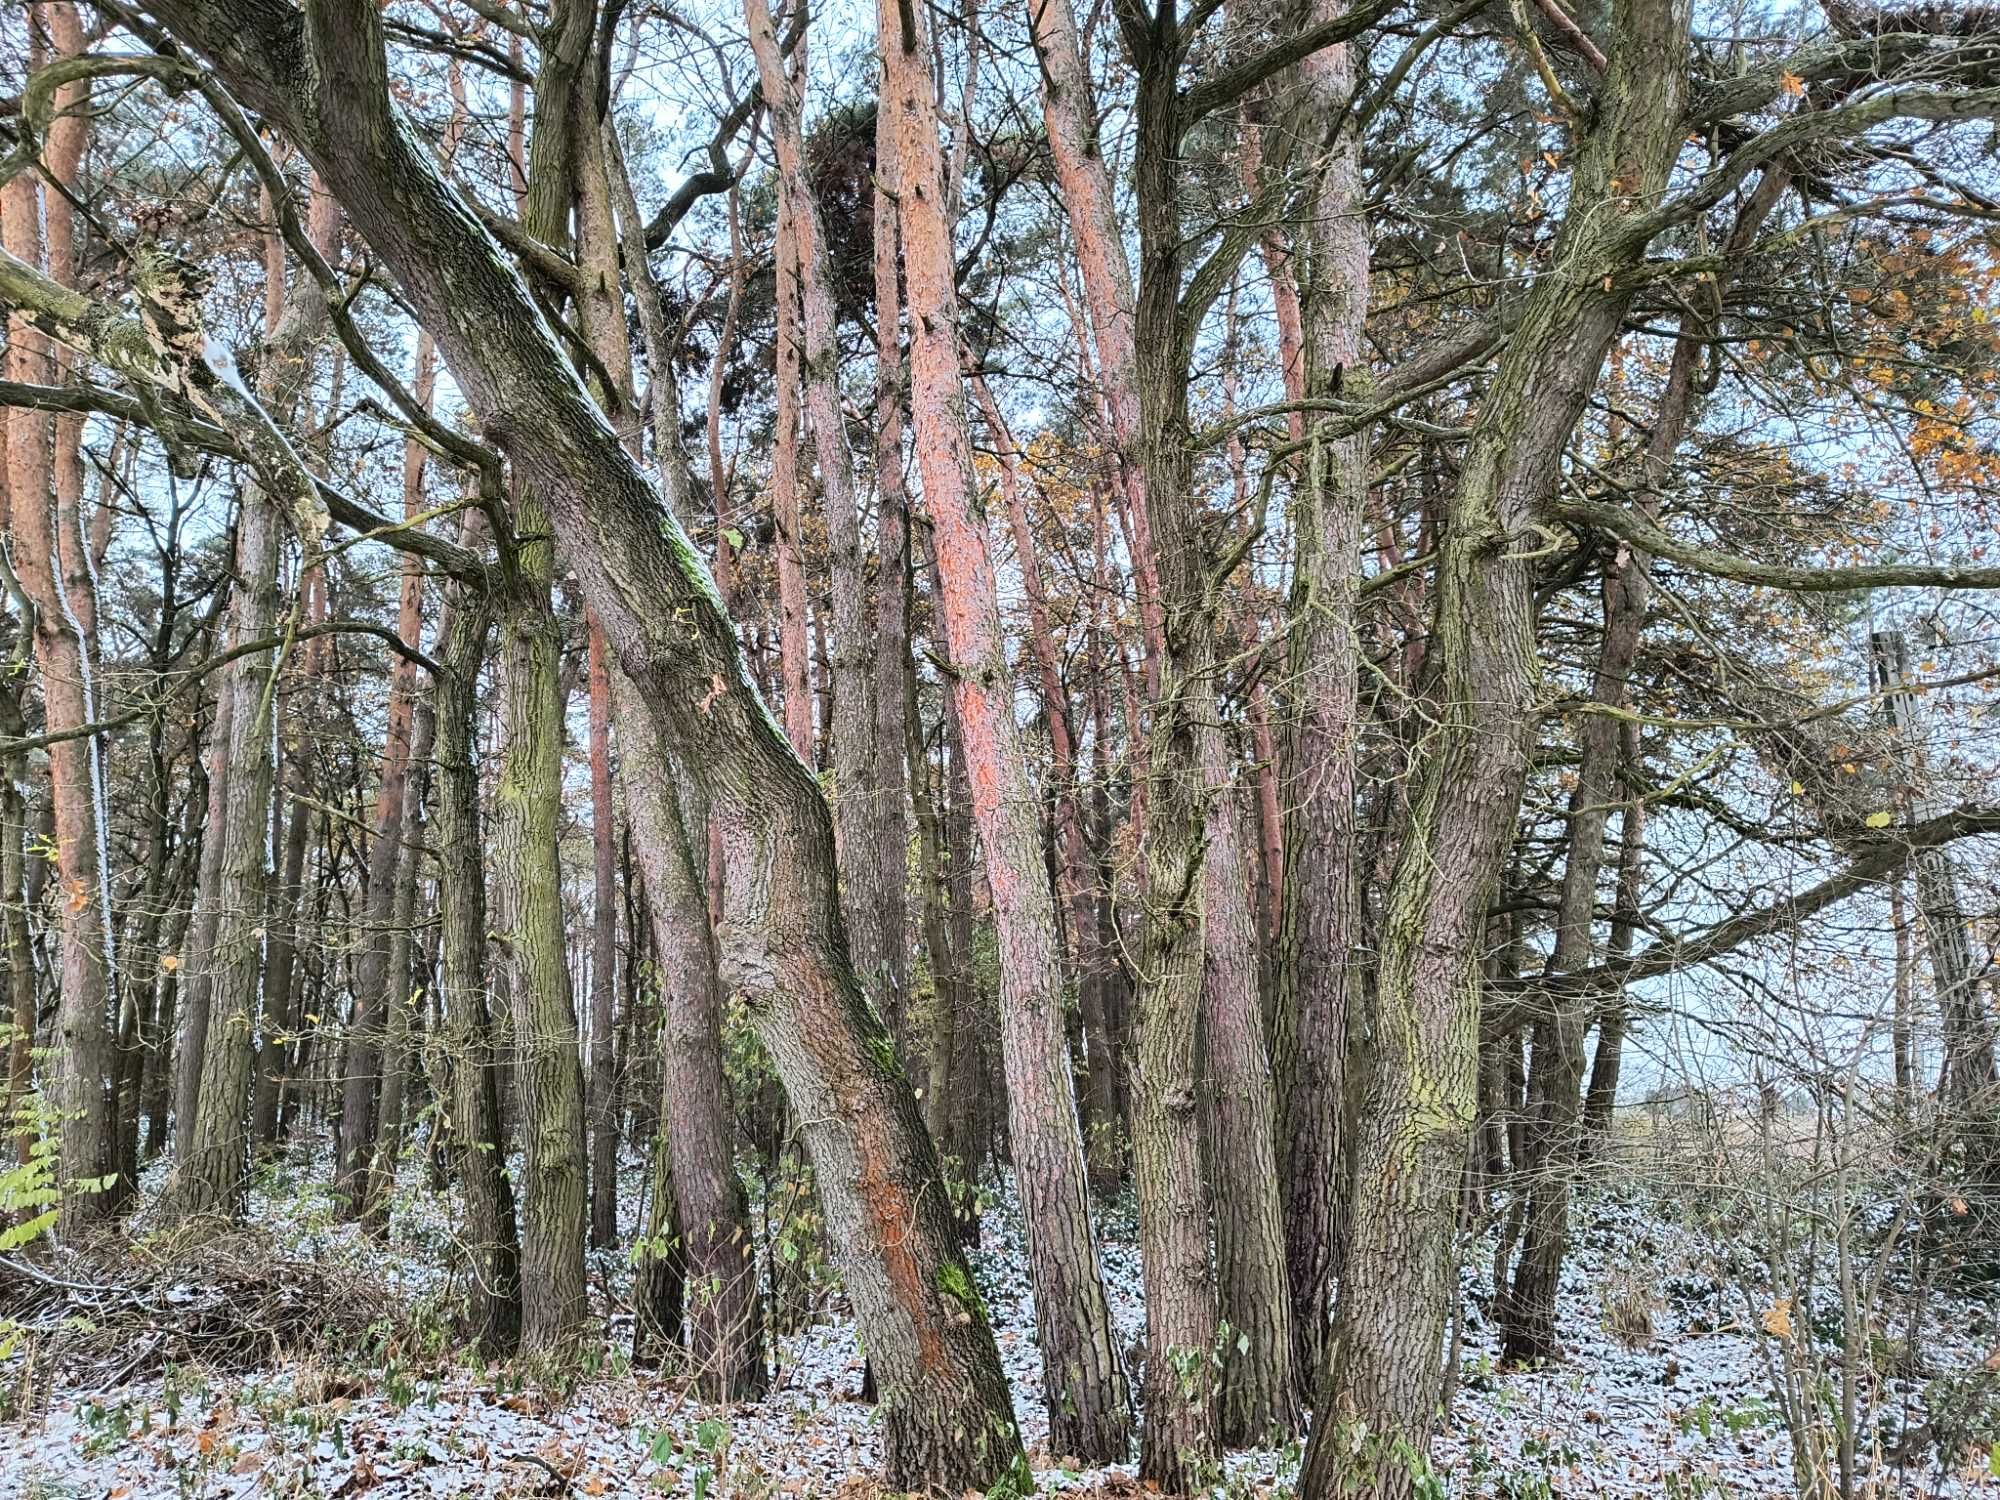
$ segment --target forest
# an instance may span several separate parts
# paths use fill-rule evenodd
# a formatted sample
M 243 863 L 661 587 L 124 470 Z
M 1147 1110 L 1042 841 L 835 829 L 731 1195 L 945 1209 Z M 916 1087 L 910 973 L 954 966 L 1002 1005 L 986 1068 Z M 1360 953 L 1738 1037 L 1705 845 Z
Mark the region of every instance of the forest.
M 2000 1491 L 2000 614 L 2000 6 L 1963 0 L 431 0 L 7 0 L 0 39 L 0 1497 L 818 1496 L 1885 1500 Z

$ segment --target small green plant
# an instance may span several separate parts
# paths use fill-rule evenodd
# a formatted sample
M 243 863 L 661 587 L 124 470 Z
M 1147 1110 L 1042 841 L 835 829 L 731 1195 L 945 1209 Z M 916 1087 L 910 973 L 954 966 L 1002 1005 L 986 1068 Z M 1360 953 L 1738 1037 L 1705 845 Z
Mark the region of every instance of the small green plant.
M 19 1105 L 11 1134 L 28 1142 L 26 1159 L 0 1170 L 0 1254 L 22 1250 L 49 1232 L 57 1222 L 61 1197 L 54 1113 L 38 1094 Z M 22 1332 L 16 1320 L 0 1318 L 0 1361 L 11 1357 L 21 1341 Z M 73 1190 L 87 1193 L 104 1191 L 117 1180 L 112 1176 L 74 1181 Z
M 654 1463 L 663 1466 L 672 1465 L 689 1471 L 693 1500 L 707 1500 L 716 1478 L 724 1472 L 732 1434 L 727 1423 L 718 1418 L 705 1418 L 697 1423 L 691 1439 L 683 1439 L 669 1429 L 656 1429 L 646 1436 L 648 1455 Z

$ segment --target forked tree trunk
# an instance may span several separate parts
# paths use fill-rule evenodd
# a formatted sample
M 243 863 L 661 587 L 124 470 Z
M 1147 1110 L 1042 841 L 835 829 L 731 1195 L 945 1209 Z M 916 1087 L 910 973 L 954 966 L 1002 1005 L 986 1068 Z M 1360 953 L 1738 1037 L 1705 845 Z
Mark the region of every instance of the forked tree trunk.
M 1437 718 L 1420 763 L 1380 927 L 1375 1034 L 1329 1365 L 1320 1389 L 1299 1494 L 1315 1500 L 1363 1489 L 1396 1500 L 1413 1492 L 1435 1419 L 1445 1327 L 1457 1282 L 1454 1239 L 1477 1092 L 1481 942 L 1510 849 L 1537 719 L 1533 576 L 1522 540 L 1558 481 L 1560 458 L 1633 294 L 1618 277 L 1645 249 L 1629 222 L 1658 201 L 1678 139 L 1689 12 L 1679 0 L 1640 0 L 1619 10 L 1606 88 L 1575 158 L 1570 201 L 1547 275 L 1536 281 L 1475 422 L 1439 546 L 1436 595 L 1425 669 Z
M 1567 1252 L 1569 1194 L 1582 1148 L 1586 1033 L 1602 995 L 1586 987 L 1552 984 L 1547 1012 L 1534 1026 L 1526 1145 L 1524 1249 L 1500 1311 L 1504 1357 L 1522 1363 L 1554 1359 L 1561 1352 L 1556 1317 L 1561 1268 Z M 1570 803 L 1563 878 L 1547 975 L 1570 975 L 1590 966 L 1596 955 L 1594 924 L 1611 810 L 1621 803 L 1617 783 L 1623 743 L 1622 720 L 1606 712 L 1586 714 L 1579 727 L 1579 768 Z M 1591 698 L 1608 709 L 1626 708 L 1650 595 L 1650 559 L 1644 552 L 1621 544 L 1604 572 L 1602 609 L 1603 629 Z M 1643 458 L 1636 507 L 1651 521 L 1658 513 L 1671 466 L 1697 398 L 1705 345 L 1701 318 L 1684 316 Z M 1781 169 L 1766 174 L 1743 204 L 1725 254 L 1742 255 L 1791 178 Z

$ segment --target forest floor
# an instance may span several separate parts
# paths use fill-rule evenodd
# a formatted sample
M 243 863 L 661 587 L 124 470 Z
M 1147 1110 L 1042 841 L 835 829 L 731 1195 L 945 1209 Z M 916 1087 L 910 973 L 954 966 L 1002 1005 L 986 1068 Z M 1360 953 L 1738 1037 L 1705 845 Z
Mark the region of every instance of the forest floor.
M 0 1263 L 0 1313 L 40 1327 L 0 1368 L 0 1500 L 134 1500 L 261 1495 L 342 1497 L 688 1495 L 695 1497 L 873 1497 L 876 1441 L 856 1339 L 829 1290 L 820 1321 L 780 1340 L 771 1394 L 756 1404 L 703 1409 L 675 1377 L 631 1370 L 616 1354 L 561 1382 L 479 1365 L 439 1344 L 435 1309 L 449 1297 L 450 1200 L 405 1181 L 384 1237 L 333 1223 L 319 1162 L 267 1170 L 247 1230 L 186 1245 L 140 1235 L 122 1255 L 154 1272 L 114 1292 L 70 1258 L 28 1269 L 15 1257 Z M 1679 1213 L 1630 1186 L 1585 1194 L 1562 1303 L 1567 1359 L 1541 1371 L 1500 1371 L 1485 1311 L 1492 1238 L 1470 1245 L 1456 1389 L 1434 1456 L 1445 1493 L 1522 1500 L 1577 1496 L 1715 1497 L 1792 1495 L 1791 1447 L 1774 1400 L 1777 1348 L 1741 1250 L 1686 1226 Z M 1871 1377 L 1875 1496 L 2000 1494 L 2000 1459 L 1962 1440 L 1906 1442 L 1920 1427 L 1941 1433 L 1953 1392 L 1999 1361 L 2000 1308 L 1977 1299 L 1930 1299 L 1907 1378 Z M 1108 1496 L 1141 1494 L 1128 1469 L 1091 1470 L 1047 1449 L 1032 1306 L 1017 1204 L 1004 1186 L 990 1195 L 975 1259 L 1041 1489 Z M 1114 1318 L 1134 1354 L 1142 1344 L 1143 1309 L 1130 1203 L 1102 1216 Z M 1218 1497 L 1286 1495 L 1301 1456 L 1296 1444 L 1231 1454 L 1215 1478 Z M 630 1340 L 617 1312 L 628 1273 L 618 1257 L 597 1257 L 591 1278 L 616 1346 Z M 626 1214 L 634 1214 L 641 1173 L 635 1162 Z

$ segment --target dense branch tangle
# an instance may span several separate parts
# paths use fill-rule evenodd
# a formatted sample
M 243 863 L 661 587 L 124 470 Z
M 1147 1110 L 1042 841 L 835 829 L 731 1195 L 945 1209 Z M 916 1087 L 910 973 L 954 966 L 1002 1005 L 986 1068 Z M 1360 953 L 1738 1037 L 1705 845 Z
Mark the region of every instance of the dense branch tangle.
M 487 1354 L 568 1358 L 595 1336 L 584 1246 L 634 1255 L 635 1355 L 684 1361 L 707 1400 L 756 1399 L 766 1346 L 814 1296 L 801 1242 L 831 1254 L 868 1357 L 890 1481 L 949 1492 L 1024 1485 L 1022 1435 L 965 1251 L 980 1173 L 1006 1161 L 1024 1213 L 1050 1450 L 1119 1462 L 1173 1493 L 1204 1486 L 1221 1448 L 1312 1431 L 1300 1493 L 1404 1495 L 1422 1486 L 1463 1242 L 1491 1219 L 1506 1354 L 1560 1356 L 1559 1284 L 1579 1166 L 1618 1140 L 1620 1046 L 1675 995 L 1714 1005 L 1722 966 L 1795 963 L 1842 914 L 1864 923 L 1913 879 L 1950 1060 L 1934 1094 L 1956 1123 L 1952 1191 L 2000 1196 L 1990 1018 L 1965 1000 L 1989 878 L 1991 748 L 1962 697 L 1991 678 L 1969 592 L 1993 589 L 1995 275 L 1974 227 L 1998 200 L 1966 125 L 2000 116 L 1992 15 L 1836 7 L 1725 43 L 1700 36 L 1686 0 L 1459 5 L 1033 0 L 1004 13 L 879 6 L 877 87 L 801 5 L 665 14 L 600 4 L 105 3 L 97 31 L 51 0 L 4 134 L 8 603 L 24 669 L 0 685 L 9 1005 L 51 1061 L 14 1039 L 9 1096 L 61 1101 L 67 1233 L 130 1200 L 141 1115 L 176 1116 L 170 1213 L 244 1215 L 250 1149 L 332 1136 L 345 1211 L 377 1229 L 417 1137 L 466 1205 L 467 1333 Z M 1102 1270 L 1097 1195 L 1135 1187 L 1147 1317 L 1141 1423 Z M 1861 619 L 1921 658 L 1869 692 Z M 644 1232 L 620 1244 L 624 1158 L 645 1159 Z M 1830 967 L 1791 980 L 1799 1008 L 1836 1016 Z M 762 1216 L 814 1202 L 767 1242 L 738 1168 L 755 1161 Z M 1920 1069 L 1895 1043 L 1905 1118 Z M 25 834 L 46 798 L 55 858 Z M 189 534 L 182 504 L 229 489 Z M 61 982 L 37 946 L 61 927 Z

